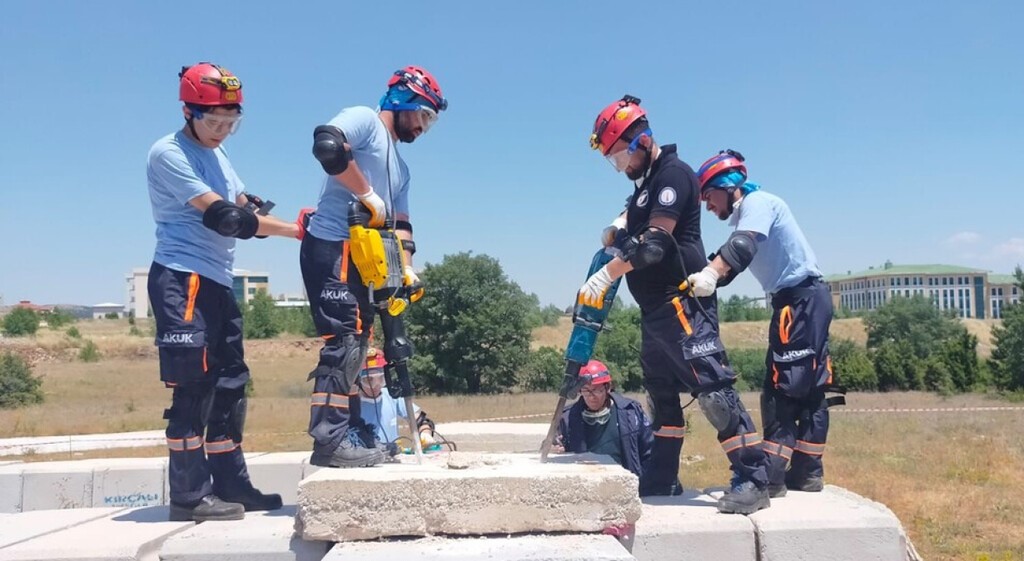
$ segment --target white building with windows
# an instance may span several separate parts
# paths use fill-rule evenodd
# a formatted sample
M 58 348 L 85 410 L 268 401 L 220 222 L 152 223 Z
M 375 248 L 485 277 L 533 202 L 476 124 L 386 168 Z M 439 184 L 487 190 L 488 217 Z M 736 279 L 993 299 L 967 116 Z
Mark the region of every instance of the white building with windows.
M 147 288 L 149 268 L 135 268 L 125 276 L 126 284 L 126 312 L 138 318 L 152 317 L 152 308 L 149 301 Z M 250 301 L 260 289 L 270 293 L 269 276 L 267 272 L 257 272 L 240 269 L 233 269 L 234 276 L 232 289 L 236 299 L 240 303 Z
M 941 310 L 951 310 L 960 318 L 1002 318 L 1001 309 L 1010 303 L 1020 301 L 1020 291 L 1012 275 L 992 274 L 985 270 L 949 265 L 896 265 L 889 262 L 880 267 L 872 267 L 865 271 L 830 276 L 825 279 L 830 286 L 835 307 L 855 311 L 873 310 L 895 297 L 927 296 Z

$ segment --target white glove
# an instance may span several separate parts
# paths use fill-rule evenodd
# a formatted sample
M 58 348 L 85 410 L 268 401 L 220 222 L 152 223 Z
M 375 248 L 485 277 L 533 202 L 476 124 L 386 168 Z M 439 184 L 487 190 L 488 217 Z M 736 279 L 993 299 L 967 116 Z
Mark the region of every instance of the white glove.
M 410 285 L 415 284 L 421 282 L 418 276 L 411 265 L 406 265 L 404 269 L 404 278 L 406 285 Z
M 370 227 L 380 227 L 384 225 L 386 214 L 386 208 L 384 200 L 371 188 L 370 191 L 362 195 L 356 195 L 359 201 L 371 212 Z
M 606 265 L 589 277 L 578 293 L 578 303 L 599 309 L 603 309 L 603 300 L 607 291 L 613 282 Z
M 426 448 L 436 443 L 436 440 L 429 430 L 424 430 L 419 433 L 420 440 L 422 448 Z
M 602 243 L 604 247 L 609 247 L 614 243 L 616 235 L 620 229 L 625 229 L 627 225 L 626 217 L 624 215 L 620 215 L 607 227 L 602 232 Z
M 695 296 L 700 297 L 710 296 L 716 289 L 720 274 L 708 264 L 704 269 L 697 273 L 692 274 L 687 278 L 690 288 Z

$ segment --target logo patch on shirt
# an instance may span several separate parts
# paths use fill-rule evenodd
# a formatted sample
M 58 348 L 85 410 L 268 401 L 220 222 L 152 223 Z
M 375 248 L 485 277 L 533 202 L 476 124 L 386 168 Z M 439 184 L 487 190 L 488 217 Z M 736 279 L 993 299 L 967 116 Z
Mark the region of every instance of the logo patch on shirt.
M 658 199 L 661 204 L 665 206 L 668 206 L 672 204 L 676 201 L 676 193 L 674 189 L 670 187 L 665 187 L 660 191 Z
M 648 201 L 648 192 L 645 188 L 639 195 L 636 202 L 636 206 L 640 208 L 645 207 Z

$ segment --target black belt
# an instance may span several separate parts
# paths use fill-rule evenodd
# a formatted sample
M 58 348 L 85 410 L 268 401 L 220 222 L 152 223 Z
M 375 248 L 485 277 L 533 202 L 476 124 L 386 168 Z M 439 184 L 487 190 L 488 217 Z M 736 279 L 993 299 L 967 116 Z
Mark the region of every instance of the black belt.
M 811 296 L 821 282 L 821 277 L 815 276 L 809 276 L 804 278 L 801 282 L 793 286 L 781 289 L 771 295 L 773 301 L 777 299 L 782 300 L 791 300 Z

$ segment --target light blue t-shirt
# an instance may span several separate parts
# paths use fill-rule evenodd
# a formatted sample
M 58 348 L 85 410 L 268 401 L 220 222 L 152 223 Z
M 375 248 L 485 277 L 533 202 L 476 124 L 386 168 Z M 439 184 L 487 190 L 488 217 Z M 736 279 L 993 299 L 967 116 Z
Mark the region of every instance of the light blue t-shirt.
M 384 200 L 389 217 L 393 218 L 395 213 L 408 214 L 409 171 L 376 110 L 363 106 L 345 108 L 327 124 L 343 130 L 353 153 L 353 159 L 375 192 Z M 309 232 L 315 237 L 326 240 L 335 241 L 349 238 L 348 215 L 349 203 L 358 199 L 334 177 L 328 175 L 324 179 L 316 212 L 310 222 Z
M 780 197 L 758 190 L 744 196 L 730 223 L 738 230 L 757 233 L 757 252 L 748 268 L 766 291 L 772 293 L 798 284 L 809 276 L 822 276 L 814 253 L 788 206 Z
M 147 175 L 149 191 L 156 228 L 156 245 L 154 261 L 173 270 L 197 273 L 227 287 L 232 287 L 235 239 L 219 235 L 203 225 L 201 212 L 188 202 L 194 198 L 212 191 L 233 204 L 244 190 L 244 185 L 233 169 L 223 148 L 212 149 L 204 147 L 187 137 L 182 130 L 159 139 L 151 148 L 148 157 Z
M 365 422 L 375 424 L 377 428 L 377 437 L 383 442 L 392 442 L 399 436 L 399 418 L 405 419 L 406 411 L 404 400 L 395 400 L 385 389 L 377 399 L 372 399 L 361 395 L 361 417 Z M 414 404 L 414 413 L 418 415 L 420 408 Z

